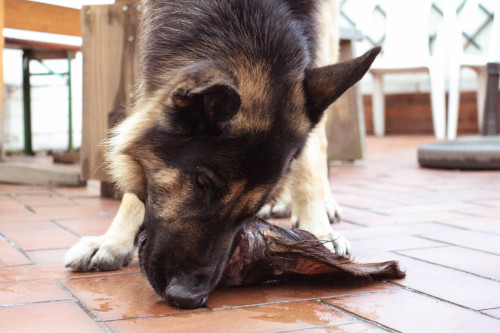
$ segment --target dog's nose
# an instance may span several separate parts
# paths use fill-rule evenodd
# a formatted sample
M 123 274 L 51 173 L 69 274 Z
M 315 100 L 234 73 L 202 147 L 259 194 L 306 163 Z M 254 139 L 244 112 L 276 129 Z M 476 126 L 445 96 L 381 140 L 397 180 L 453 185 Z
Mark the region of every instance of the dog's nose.
M 166 300 L 169 304 L 179 308 L 188 309 L 193 309 L 198 308 L 204 306 L 207 302 L 207 295 L 202 295 L 194 294 L 184 287 L 179 285 L 171 285 L 166 288 L 165 296 Z

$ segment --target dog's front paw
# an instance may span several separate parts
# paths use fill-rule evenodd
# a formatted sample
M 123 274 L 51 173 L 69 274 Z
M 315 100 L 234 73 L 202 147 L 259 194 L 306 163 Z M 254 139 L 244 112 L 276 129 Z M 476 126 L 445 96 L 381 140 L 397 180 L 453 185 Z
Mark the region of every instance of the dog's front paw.
M 333 195 L 329 194 L 330 195 L 325 195 L 325 207 L 330 223 L 337 223 L 341 222 L 342 210 L 340 206 L 334 198 Z
M 71 268 L 71 270 L 80 272 L 91 271 L 101 271 L 118 270 L 127 265 L 131 261 L 134 248 L 133 244 L 127 244 L 112 239 L 108 239 L 102 236 L 96 237 L 84 237 L 67 252 L 65 256 L 65 266 Z
M 334 252 L 342 256 L 348 256 L 351 251 L 349 241 L 339 232 L 333 230 L 330 223 L 331 218 L 327 211 L 325 211 L 325 207 L 320 203 L 315 205 L 311 202 L 306 205 L 297 207 L 292 216 L 292 226 L 295 228 L 299 228 L 308 231 L 314 235 L 320 240 L 325 241 L 324 245 L 333 252 Z M 337 212 L 338 206 L 334 201 L 329 202 L 335 207 L 337 206 L 333 212 Z
M 317 236 L 320 240 L 325 240 L 326 242 L 324 244 L 327 248 L 341 256 L 348 257 L 351 253 L 351 249 L 350 242 L 346 239 L 342 233 L 331 230 L 333 231 L 325 235 L 321 235 Z
M 277 202 L 279 203 L 271 204 L 265 204 L 257 214 L 257 216 L 263 219 L 278 218 L 285 218 L 290 217 L 291 213 L 291 204 L 289 203 L 285 203 Z

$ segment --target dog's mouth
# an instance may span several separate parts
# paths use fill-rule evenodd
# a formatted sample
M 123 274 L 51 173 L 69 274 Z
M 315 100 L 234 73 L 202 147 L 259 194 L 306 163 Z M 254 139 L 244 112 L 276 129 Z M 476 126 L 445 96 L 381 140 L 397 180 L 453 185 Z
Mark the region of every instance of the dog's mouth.
M 155 292 L 165 300 L 165 302 L 173 306 L 185 309 L 194 309 L 206 305 L 209 293 L 216 287 L 228 262 L 234 251 L 235 247 L 231 244 L 227 250 L 219 252 L 217 256 L 210 263 L 197 266 L 193 264 L 190 269 L 185 268 L 184 263 L 189 266 L 190 262 L 182 262 L 183 266 L 177 264 L 168 257 L 169 251 L 164 252 L 156 252 L 154 249 L 154 240 L 150 238 L 145 230 L 141 228 L 136 236 L 136 244 L 138 247 L 140 267 L 143 274 Z

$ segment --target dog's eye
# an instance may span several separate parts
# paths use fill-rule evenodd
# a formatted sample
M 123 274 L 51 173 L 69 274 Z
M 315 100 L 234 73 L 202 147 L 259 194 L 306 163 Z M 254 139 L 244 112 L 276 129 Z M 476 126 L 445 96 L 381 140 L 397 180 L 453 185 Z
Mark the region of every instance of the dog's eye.
M 138 237 L 137 244 L 139 247 L 143 247 L 146 243 L 147 239 L 146 233 L 145 232 L 141 232 Z
M 195 182 L 198 188 L 204 191 L 208 189 L 210 187 L 210 183 L 209 180 L 204 177 L 200 175 L 196 175 L 195 178 Z

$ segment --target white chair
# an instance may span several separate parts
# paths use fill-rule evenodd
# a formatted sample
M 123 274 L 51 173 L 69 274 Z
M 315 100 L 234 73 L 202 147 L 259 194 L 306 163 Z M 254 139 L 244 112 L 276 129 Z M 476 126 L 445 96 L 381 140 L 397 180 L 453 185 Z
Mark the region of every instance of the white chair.
M 462 31 L 459 26 L 456 15 L 455 8 L 445 8 L 445 25 L 449 26 L 448 40 L 450 41 L 450 48 L 453 50 L 450 55 L 450 79 L 448 113 L 448 122 L 447 139 L 455 139 L 457 134 L 458 117 L 460 97 L 460 83 L 461 69 L 465 67 L 473 69 L 477 74 L 477 110 L 479 131 L 481 131 L 483 124 L 484 107 L 485 103 L 487 78 L 486 67 L 487 62 L 500 60 L 500 1 L 496 0 L 493 4 L 494 19 L 487 53 L 481 54 L 464 54 L 462 45 L 463 43 L 461 35 Z M 478 0 L 468 0 L 462 12 L 466 14 L 477 8 L 478 4 Z M 462 21 L 468 22 L 467 18 Z
M 373 93 L 372 98 L 374 129 L 375 135 L 382 136 L 385 132 L 385 105 L 383 85 L 383 76 L 386 74 L 416 72 L 429 72 L 430 81 L 431 99 L 433 122 L 435 136 L 439 139 L 445 139 L 446 112 L 444 74 L 445 64 L 443 45 L 439 32 L 434 53 L 431 57 L 429 46 L 429 22 L 432 0 L 414 0 L 410 1 L 394 0 L 380 1 L 387 15 L 386 28 L 386 36 L 383 46 L 383 56 L 375 61 L 370 71 L 373 76 Z

